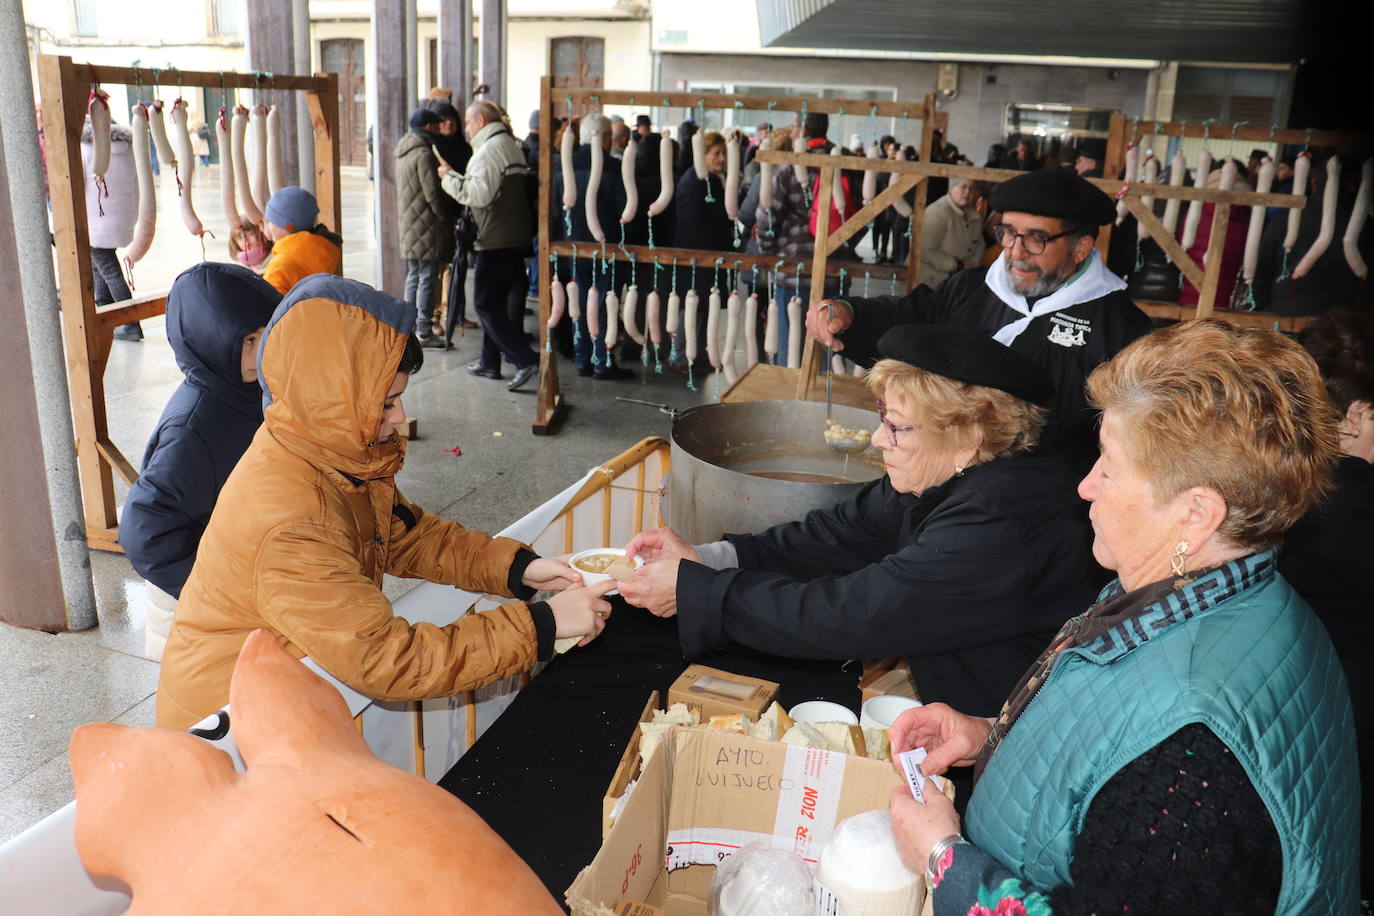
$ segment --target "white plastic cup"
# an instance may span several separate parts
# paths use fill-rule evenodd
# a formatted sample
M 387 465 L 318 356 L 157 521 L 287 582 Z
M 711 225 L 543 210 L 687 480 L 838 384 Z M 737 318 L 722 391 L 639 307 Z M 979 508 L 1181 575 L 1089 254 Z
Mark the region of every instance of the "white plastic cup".
M 825 722 L 839 722 L 849 725 L 859 725 L 859 719 L 852 710 L 840 704 L 828 701 L 814 700 L 798 704 L 789 711 L 789 715 L 794 722 L 818 723 Z
M 920 701 L 911 698 L 899 696 L 881 695 L 869 699 L 862 705 L 859 723 L 863 728 L 888 730 L 903 711 L 923 705 Z
M 612 577 L 603 572 L 592 572 L 581 568 L 576 564 L 581 558 L 604 554 L 618 556 L 623 563 L 627 552 L 622 548 L 602 547 L 583 550 L 571 555 L 568 560 L 568 565 L 577 571 L 582 577 L 584 586 L 590 586 L 606 581 Z M 632 565 L 637 568 L 643 565 L 643 557 L 636 556 Z M 610 595 L 618 595 L 618 589 L 606 593 Z

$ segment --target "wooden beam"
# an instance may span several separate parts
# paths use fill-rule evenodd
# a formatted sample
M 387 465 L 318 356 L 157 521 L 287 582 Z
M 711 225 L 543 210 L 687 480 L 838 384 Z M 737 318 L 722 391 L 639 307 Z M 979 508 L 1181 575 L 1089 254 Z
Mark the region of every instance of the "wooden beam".
M 1146 229 L 1150 236 L 1164 251 L 1173 263 L 1195 287 L 1201 289 L 1204 282 L 1204 272 L 1181 245 L 1139 197 L 1128 195 L 1125 199 L 1128 209 Z
M 1289 316 L 1257 311 L 1253 312 L 1228 310 L 1212 315 L 1239 326 L 1281 331 L 1292 334 L 1300 332 L 1317 319 L 1312 316 Z M 1167 320 L 1184 321 L 1197 318 L 1197 307 L 1181 305 L 1176 303 L 1145 300 L 1135 300 L 1135 304 L 1150 317 Z
M 133 485 L 139 477 L 138 473 L 118 448 L 107 438 L 99 439 L 96 444 L 101 456 L 120 476 L 129 486 Z
M 1126 135 L 1124 129 L 1125 117 L 1119 112 L 1115 112 L 1110 115 L 1107 147 L 1103 165 L 1103 175 L 1113 179 L 1124 174 L 1125 139 Z M 1111 241 L 1115 228 L 1113 223 L 1108 223 L 1104 231 L 1100 232 L 1096 241 L 1096 245 L 1104 264 L 1106 261 Z
M 810 258 L 782 258 L 739 252 L 727 252 L 667 247 L 653 247 L 630 244 L 623 246 L 609 244 L 603 248 L 586 243 L 557 241 L 548 243 L 546 252 L 541 247 L 541 255 L 546 257 L 549 252 L 562 256 L 586 257 L 593 252 L 600 258 L 660 265 L 664 268 L 672 268 L 675 258 L 679 264 L 687 264 L 694 256 L 700 263 L 707 258 L 713 264 L 716 257 L 724 257 L 724 267 L 749 269 L 772 270 L 777 269 L 786 273 L 809 272 Z M 826 276 L 837 276 L 842 268 L 850 275 L 861 275 L 867 272 L 873 280 L 887 280 L 894 277 L 904 281 L 907 275 L 906 268 L 860 262 L 827 260 L 825 267 Z
M 882 118 L 905 118 L 923 120 L 933 112 L 932 96 L 928 96 L 926 102 L 906 101 L 878 101 L 792 96 L 742 95 L 716 93 L 680 92 L 629 91 L 576 87 L 559 89 L 560 100 L 570 94 L 574 104 L 609 105 L 635 105 L 671 108 L 696 108 L 702 105 L 711 109 L 733 109 L 738 101 L 742 110 L 799 112 L 837 114 L 842 110 L 851 115 L 871 113 Z
M 892 204 L 896 199 L 918 183 L 924 180 L 923 176 L 903 175 L 890 184 L 871 201 L 850 217 L 830 234 L 827 246 L 827 256 L 831 255 L 857 232 L 869 223 Z
M 314 131 L 314 156 L 316 197 L 320 212 L 320 220 L 332 231 L 342 234 L 342 198 L 341 191 L 338 80 L 337 74 L 320 74 L 325 83 L 321 89 L 307 93 L 305 100 Z
M 400 234 L 395 159 L 395 147 L 405 132 L 410 109 L 415 101 L 405 96 L 405 58 L 403 40 L 405 0 L 374 0 L 372 21 L 372 46 L 375 50 L 375 72 L 369 75 L 375 87 L 377 103 L 375 113 L 370 113 L 374 123 L 373 169 L 375 190 L 376 254 L 379 269 L 374 283 L 377 287 L 398 298 L 403 294 L 405 271 L 400 252 Z
M 1293 128 L 1271 130 L 1265 127 L 1253 127 L 1197 122 L 1190 123 L 1173 121 L 1160 123 L 1156 131 L 1154 121 L 1142 119 L 1123 119 L 1123 136 L 1170 137 L 1206 138 L 1212 140 L 1232 140 L 1320 146 L 1368 148 L 1374 145 L 1374 133 Z
M 101 326 L 111 332 L 118 326 L 154 317 L 165 314 L 167 289 L 143 293 L 128 300 L 97 306 L 95 312 Z
M 771 150 L 764 150 L 755 155 L 759 161 L 777 164 L 799 164 L 814 168 L 828 163 L 849 170 L 868 170 L 958 178 L 995 183 L 1000 183 L 1024 174 L 1020 171 L 938 163 L 916 162 Z M 1126 182 L 1120 179 L 1086 179 L 1113 197 L 1125 186 L 1127 195 L 1219 202 L 1247 206 L 1279 206 L 1291 209 L 1301 209 L 1307 203 L 1304 196 L 1157 184 Z
M 1200 318 L 1208 317 L 1213 313 L 1223 257 L 1223 251 L 1225 236 L 1229 219 L 1230 205 L 1226 203 L 1216 204 L 1211 225 L 1208 246 L 1204 260 L 1205 264 L 1204 281 L 1200 288 L 1196 315 Z
M 248 52 L 252 69 L 272 73 L 292 73 L 296 69 L 294 35 L 294 13 L 290 0 L 246 0 L 247 19 L 246 26 Z M 298 99 L 293 91 L 277 90 L 269 84 L 257 86 L 257 102 L 278 107 L 283 128 L 282 161 L 286 183 L 299 185 L 299 160 L 296 133 Z
M 557 280 L 550 261 L 552 230 L 553 123 L 550 75 L 541 76 L 540 91 L 540 125 L 539 174 L 543 177 L 539 184 L 538 211 L 538 247 L 536 251 L 539 298 L 540 370 L 536 399 L 536 408 L 532 431 L 535 435 L 550 435 L 555 431 L 564 404 L 561 392 L 557 364 L 551 338 L 553 331 L 547 327 L 552 308 L 551 287 Z
M 912 214 L 909 219 L 910 241 L 908 256 L 908 266 L 909 284 L 913 288 L 920 283 L 920 271 L 924 237 L 924 215 L 928 199 L 929 183 L 925 181 L 916 188 Z M 935 151 L 933 145 L 935 127 L 931 118 L 923 124 L 920 153 L 920 162 L 933 165 L 932 160 Z M 926 103 L 930 111 L 934 109 L 934 93 L 926 93 Z
M 489 88 L 486 99 L 504 106 L 505 101 L 507 20 L 506 11 L 506 0 L 481 0 L 480 28 L 481 40 L 481 68 L 482 80 Z
M 823 301 L 825 297 L 825 267 L 827 258 L 830 215 L 832 204 L 832 189 L 836 168 L 831 165 L 823 165 L 820 170 L 816 194 L 820 199 L 816 210 L 815 249 L 810 277 L 810 288 L 808 297 L 802 300 L 802 312 L 801 319 L 804 323 L 810 303 Z M 822 358 L 815 338 L 803 331 L 803 352 L 799 363 L 800 369 L 796 394 L 796 399 L 803 399 L 811 384 L 817 376 L 818 363 Z M 836 157 L 826 156 L 821 158 L 832 159 Z
M 196 71 L 182 71 L 174 68 L 160 70 L 160 83 L 165 86 L 175 85 L 211 89 L 229 88 L 244 89 L 291 90 L 321 91 L 324 87 L 321 76 L 305 76 L 285 74 L 257 74 L 228 71 L 223 73 Z M 81 63 L 77 67 L 76 79 L 89 85 L 91 81 L 112 84 L 135 85 L 139 83 L 151 85 L 151 69 Z
M 84 188 L 84 174 L 79 141 L 92 77 L 87 67 L 76 67 L 68 57 L 42 55 L 39 59 L 39 80 L 58 278 L 79 471 L 87 526 L 99 530 L 113 530 L 118 526 L 111 467 L 101 459 L 97 444 L 108 433 L 103 382 L 104 356 L 112 341 L 112 331 L 104 328 L 96 317 Z

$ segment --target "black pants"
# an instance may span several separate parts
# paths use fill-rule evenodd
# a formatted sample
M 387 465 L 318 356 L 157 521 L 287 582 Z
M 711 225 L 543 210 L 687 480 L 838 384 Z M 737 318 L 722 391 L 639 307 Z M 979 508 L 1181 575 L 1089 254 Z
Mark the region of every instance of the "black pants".
M 132 298 L 124 276 L 115 249 L 92 247 L 91 258 L 96 305 L 103 305 Z
M 483 331 L 480 364 L 483 368 L 499 370 L 502 356 L 519 370 L 537 361 L 537 356 L 527 341 L 511 322 L 507 308 L 512 287 L 517 284 L 522 295 L 527 281 L 524 269 L 524 248 L 477 251 L 474 257 L 474 309 Z

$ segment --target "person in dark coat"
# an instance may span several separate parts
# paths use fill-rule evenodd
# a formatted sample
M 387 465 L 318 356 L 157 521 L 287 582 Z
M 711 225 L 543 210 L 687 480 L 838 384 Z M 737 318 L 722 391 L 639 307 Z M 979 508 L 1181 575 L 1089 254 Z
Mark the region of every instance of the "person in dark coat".
M 1344 454 L 1335 469 L 1332 489 L 1323 503 L 1307 513 L 1288 532 L 1279 555 L 1279 571 L 1320 618 L 1333 642 L 1350 690 L 1363 787 L 1374 785 L 1374 615 L 1374 582 L 1367 573 L 1368 560 L 1374 553 L 1374 430 L 1374 316 L 1349 309 L 1332 309 L 1307 327 L 1298 338 L 1317 363 L 1332 403 L 1342 414 L 1341 443 Z M 1367 796 L 1361 799 L 1363 899 L 1374 893 L 1374 856 L 1370 855 L 1374 834 L 1374 805 Z
M 262 420 L 261 392 L 257 382 L 256 356 L 258 340 L 282 295 L 247 267 L 205 261 L 183 272 L 174 282 L 167 296 L 166 326 L 168 339 L 185 379 L 169 401 L 148 444 L 140 476 L 130 489 L 120 519 L 119 540 L 135 570 L 149 582 L 150 599 L 146 654 L 159 658 L 171 621 L 171 611 L 194 564 L 198 544 L 225 480 L 249 445 Z
M 838 659 L 908 655 L 921 698 L 996 713 L 1018 678 L 1058 627 L 1096 594 L 1088 524 L 1075 512 L 1075 479 L 1059 458 L 1032 451 L 1054 390 L 1046 374 L 1026 357 L 971 329 L 910 325 L 887 332 L 879 346 L 884 357 L 867 378 L 879 400 L 881 423 L 871 434 L 888 472 L 842 503 L 754 534 L 730 534 L 721 542 L 690 548 L 668 528 L 637 535 L 626 550 L 647 560 L 635 579 L 618 586 L 627 601 L 661 616 L 677 616 L 683 654 L 689 658 L 730 643 L 793 658 Z
M 822 344 L 832 346 L 860 365 L 871 365 L 876 357 L 876 342 L 885 330 L 900 323 L 943 324 L 976 329 L 1031 358 L 1051 375 L 1056 394 L 1041 442 L 1043 447 L 1063 454 L 1077 473 L 1085 474 L 1097 457 L 1096 426 L 1083 394 L 1087 375 L 1153 326 L 1125 292 L 1125 283 L 1105 267 L 1093 245 L 1099 227 L 1115 219 L 1113 200 L 1089 182 L 1062 169 L 1030 172 L 999 185 L 990 196 L 990 208 L 1003 214 L 997 233 L 1004 254 L 989 267 L 964 270 L 933 290 L 921 284 L 904 297 L 846 298 L 813 303 L 807 315 L 807 330 Z
M 428 101 L 425 106 L 438 115 L 440 119 L 431 138 L 432 146 L 437 154 L 456 171 L 465 172 L 473 151 L 471 146 L 464 134 L 462 114 L 448 100 L 437 98 Z
M 557 237 L 576 242 L 580 251 L 585 244 L 588 253 L 600 246 L 593 238 L 586 219 L 585 200 L 591 166 L 591 149 L 588 144 L 594 140 L 601 144 L 604 156 L 602 175 L 596 198 L 596 212 L 608 246 L 619 241 L 619 219 L 624 207 L 625 197 L 617 161 L 609 156 L 611 133 L 609 118 L 599 114 L 589 114 L 582 119 L 579 145 L 573 156 L 574 176 L 577 187 L 577 203 L 567 214 L 571 219 L 571 235 L 566 232 L 562 209 L 563 178 L 561 168 L 555 168 L 552 199 L 560 204 L 555 211 L 554 230 Z M 603 313 L 606 292 L 618 285 L 624 275 L 618 267 L 605 269 L 599 258 L 580 257 L 575 260 L 572 274 L 577 280 L 581 297 L 581 315 L 577 320 L 574 361 L 579 375 L 604 380 L 625 380 L 633 377 L 633 371 L 615 364 L 615 356 L 599 343 L 594 348 L 586 324 L 587 296 L 593 286 L 600 291 Z M 600 327 L 606 328 L 604 316 Z
M 410 114 L 410 130 L 398 140 L 395 150 L 395 173 L 401 256 L 406 262 L 405 297 L 417 310 L 417 332 L 423 346 L 444 349 L 447 345 L 445 328 L 433 326 L 433 315 L 437 300 L 437 286 L 442 266 L 452 259 L 455 248 L 455 206 L 452 199 L 442 191 L 438 169 L 440 164 L 433 153 L 441 118 L 430 109 L 421 107 Z

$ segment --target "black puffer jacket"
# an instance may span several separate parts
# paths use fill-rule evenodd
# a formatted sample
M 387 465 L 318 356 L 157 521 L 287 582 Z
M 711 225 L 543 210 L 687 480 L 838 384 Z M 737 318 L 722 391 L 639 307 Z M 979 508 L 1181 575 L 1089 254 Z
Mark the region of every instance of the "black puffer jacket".
M 427 137 L 413 130 L 403 135 L 395 149 L 395 164 L 401 252 L 403 258 L 446 262 L 452 258 L 456 242 L 454 230 L 455 218 L 454 202 L 442 189 L 438 172 L 438 162 L 431 150 L 431 144 Z

